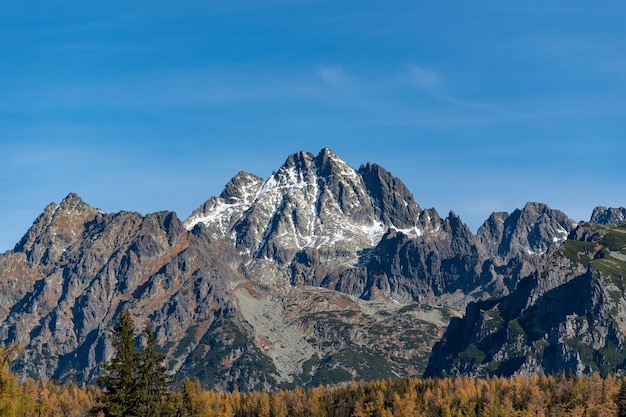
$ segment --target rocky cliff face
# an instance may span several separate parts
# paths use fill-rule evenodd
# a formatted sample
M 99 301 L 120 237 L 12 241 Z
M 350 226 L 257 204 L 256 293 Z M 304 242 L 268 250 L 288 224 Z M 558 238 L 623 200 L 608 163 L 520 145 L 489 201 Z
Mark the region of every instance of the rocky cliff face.
M 590 221 L 608 225 L 618 225 L 623 224 L 626 220 L 626 208 L 622 207 L 616 208 L 609 208 L 598 206 L 593 211 Z
M 322 255 L 321 260 L 326 264 L 354 263 L 356 252 L 364 248 L 374 246 L 388 228 L 413 228 L 420 209 L 402 182 L 380 167 L 373 165 L 363 166 L 359 172 L 349 166 L 328 149 L 324 149 L 316 156 L 307 152 L 300 152 L 290 156 L 277 172 L 265 181 L 249 174 L 241 173 L 230 182 L 220 197 L 211 199 L 195 211 L 184 224 L 189 229 L 200 222 L 213 231 L 216 238 L 228 237 L 238 250 L 254 259 L 263 259 L 277 262 L 282 265 L 289 264 L 300 251 L 312 248 Z
M 129 309 L 139 325 L 149 320 L 170 367 L 180 377 L 197 377 L 208 387 L 239 389 L 343 382 L 355 379 L 421 375 L 433 345 L 441 336 L 451 316 L 470 302 L 509 292 L 529 266 L 537 265 L 543 254 L 560 245 L 574 223 L 563 214 L 535 202 L 509 215 L 503 212 L 492 215 L 475 237 L 454 212 L 442 219 L 434 209 L 422 210 L 403 183 L 377 164 L 366 164 L 355 170 L 326 148 L 317 155 L 302 151 L 293 155 L 267 180 L 242 171 L 231 180 L 219 196 L 210 198 L 182 223 L 172 211 L 145 215 L 130 212 L 104 213 L 70 193 L 59 205 L 50 204 L 12 251 L 0 255 L 0 340 L 5 343 L 23 342 L 25 350 L 15 369 L 25 375 L 92 382 L 112 352 L 106 334 L 122 308 Z
M 501 293 L 505 294 L 514 288 L 519 279 L 529 274 L 538 267 L 538 263 L 549 248 L 556 247 L 562 244 L 566 239 L 570 231 L 578 225 L 561 211 L 552 209 L 543 203 L 529 202 L 521 209 L 517 209 L 512 213 L 501 212 L 493 213 L 478 230 L 476 236 L 477 240 L 486 251 L 488 269 L 506 289 Z
M 435 347 L 426 372 L 428 376 L 459 374 L 482 376 L 489 374 L 511 375 L 520 373 L 553 372 L 567 369 L 577 373 L 598 371 L 604 375 L 621 371 L 626 363 L 624 348 L 626 325 L 626 300 L 624 296 L 626 269 L 626 227 L 604 225 L 597 223 L 584 223 L 574 230 L 562 246 L 549 250 L 537 270 L 519 282 L 515 290 L 509 296 L 469 304 L 464 318 L 453 320 L 442 339 Z
M 290 156 L 281 168 L 265 182 L 249 174 L 240 174 L 231 181 L 220 197 L 211 199 L 192 214 L 185 224 L 188 229 L 199 222 L 211 229 L 220 226 L 216 236 L 228 236 L 239 251 L 255 260 L 255 274 L 282 280 L 293 285 L 311 285 L 334 289 L 367 299 L 377 290 L 394 299 L 406 302 L 422 300 L 463 308 L 470 299 L 480 298 L 485 292 L 506 293 L 522 274 L 534 266 L 533 262 L 548 248 L 559 245 L 576 224 L 565 215 L 542 204 L 532 202 L 510 215 L 506 213 L 493 214 L 475 237 L 453 212 L 443 220 L 434 209 L 422 210 L 402 182 L 377 164 L 366 164 L 355 171 L 328 149 L 323 149 L 318 155 L 302 152 Z M 462 295 L 440 298 L 458 292 Z
M 551 247 L 556 246 L 565 241 L 570 231 L 578 225 L 561 211 L 550 209 L 546 204 L 529 202 L 521 209 L 517 209 L 511 214 L 501 212 L 492 214 L 489 218 L 477 231 L 477 238 L 484 246 L 490 258 L 499 258 L 504 262 L 523 255 L 543 254 Z
M 140 321 L 150 320 L 155 326 L 160 340 L 176 349 L 190 326 L 209 327 L 218 316 L 237 316 L 225 289 L 226 282 L 241 275 L 238 269 L 242 261 L 238 253 L 219 241 L 212 242 L 199 230 L 189 234 L 174 213 L 163 212 L 142 216 L 136 213 L 105 214 L 88 206 L 75 195 L 71 194 L 58 206 L 50 205 L 14 250 L 3 255 L 0 260 L 3 289 L 11 282 L 19 282 L 20 298 L 15 298 L 13 303 L 3 305 L 0 338 L 6 342 L 20 342 L 26 344 L 25 355 L 17 364 L 22 373 L 61 379 L 75 378 L 81 381 L 91 381 L 98 371 L 98 364 L 105 361 L 111 352 L 106 333 L 121 308 L 130 308 Z M 172 358 L 174 368 L 183 364 L 191 352 L 182 350 Z M 18 270 L 6 268 L 6 264 L 19 266 Z

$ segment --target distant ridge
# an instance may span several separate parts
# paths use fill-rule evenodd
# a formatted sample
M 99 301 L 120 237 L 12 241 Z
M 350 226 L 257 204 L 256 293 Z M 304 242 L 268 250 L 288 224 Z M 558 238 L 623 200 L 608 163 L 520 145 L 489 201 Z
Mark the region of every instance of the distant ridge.
M 467 306 L 468 315 L 494 299 L 511 300 L 561 252 L 571 253 L 572 237 L 588 229 L 587 242 L 594 242 L 591 224 L 578 225 L 566 215 L 541 203 L 529 203 L 511 213 L 493 213 L 474 235 L 454 211 L 442 218 L 434 208 L 422 209 L 402 181 L 377 164 L 367 163 L 354 169 L 326 147 L 316 155 L 303 151 L 292 154 L 267 180 L 242 170 L 228 182 L 220 195 L 211 197 L 184 220 L 167 211 L 143 215 L 132 212 L 106 213 L 92 207 L 73 194 L 46 207 L 13 250 L 0 255 L 0 341 L 25 344 L 24 355 L 14 364 L 17 373 L 41 377 L 92 383 L 100 372 L 98 364 L 106 361 L 112 352 L 106 333 L 123 307 L 129 310 L 137 323 L 149 322 L 171 370 L 180 378 L 198 378 L 204 386 L 232 390 L 336 384 L 356 380 L 420 375 L 425 371 L 433 345 L 447 332 L 429 366 L 429 373 L 444 372 L 436 358 L 444 358 L 446 364 L 457 364 L 464 354 L 446 346 L 446 340 L 465 340 L 450 332 L 473 325 L 469 316 L 448 328 L 451 317 L 460 317 Z M 624 218 L 624 209 L 596 208 L 591 219 L 611 225 Z M 623 296 L 623 288 L 616 284 L 604 293 Z M 619 250 L 610 249 L 611 259 L 621 260 Z M 448 372 L 474 369 L 464 363 Z M 567 273 L 552 284 L 571 281 Z

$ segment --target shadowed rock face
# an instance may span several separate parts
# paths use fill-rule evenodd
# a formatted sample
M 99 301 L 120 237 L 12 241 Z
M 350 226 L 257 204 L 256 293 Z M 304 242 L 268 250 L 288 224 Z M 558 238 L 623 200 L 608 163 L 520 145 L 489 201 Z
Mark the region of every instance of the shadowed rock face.
M 454 310 L 495 294 L 506 294 L 530 268 L 540 264 L 543 252 L 560 245 L 574 223 L 563 214 L 535 202 L 512 214 L 494 213 L 475 236 L 453 211 L 444 219 L 433 209 L 422 210 L 404 184 L 380 166 L 368 163 L 354 170 L 328 148 L 315 155 L 304 151 L 292 155 L 267 180 L 243 171 L 230 180 L 221 194 L 208 200 L 182 222 L 172 211 L 143 215 L 131 212 L 105 213 L 86 204 L 75 194 L 68 195 L 60 204 L 49 204 L 14 249 L 0 256 L 0 339 L 5 343 L 23 342 L 26 350 L 15 366 L 19 374 L 92 382 L 112 352 L 106 335 L 122 308 L 130 310 L 139 328 L 149 321 L 171 368 L 180 377 L 198 377 L 206 387 L 245 390 L 255 388 L 343 382 L 358 379 L 422 375 L 432 345 L 440 338 Z
M 375 216 L 385 224 L 392 224 L 398 228 L 403 229 L 408 229 L 414 227 L 420 213 L 420 208 L 418 204 L 414 202 L 412 195 L 403 183 L 383 168 L 375 164 L 368 164 L 361 166 L 358 172 L 362 179 L 372 202 Z
M 284 164 L 265 182 L 249 174 L 240 174 L 229 183 L 220 197 L 211 199 L 192 214 L 185 224 L 188 229 L 199 222 L 214 231 L 217 238 L 230 237 L 238 250 L 254 258 L 272 260 L 282 264 L 290 263 L 299 251 L 309 248 L 316 248 L 320 254 L 329 254 L 321 259 L 325 262 L 335 264 L 354 261 L 355 253 L 364 248 L 374 246 L 389 227 L 404 229 L 414 227 L 420 209 L 402 182 L 383 169 L 375 165 L 368 165 L 357 171 L 340 159 L 330 149 L 324 149 L 316 156 L 307 152 L 299 152 L 288 157 Z
M 4 294 L 13 294 L 3 306 L 0 336 L 4 342 L 26 344 L 25 355 L 15 364 L 24 373 L 61 379 L 75 378 L 81 381 L 92 381 L 98 370 L 98 364 L 106 361 L 111 352 L 107 331 L 122 307 L 132 309 L 140 327 L 147 319 L 154 323 L 160 339 L 181 351 L 172 357 L 172 367 L 180 367 L 193 351 L 194 343 L 184 337 L 191 326 L 208 329 L 218 315 L 230 315 L 236 323 L 237 313 L 225 289 L 228 281 L 242 279 L 240 255 L 230 246 L 219 241 L 211 241 L 200 228 L 189 234 L 173 212 L 160 212 L 145 216 L 128 212 L 105 214 L 84 204 L 76 195 L 70 194 L 59 206 L 50 205 L 12 252 L 0 256 L 0 268 Z M 190 345 L 180 347 L 181 339 Z
M 515 290 L 504 298 L 478 302 L 469 305 L 463 318 L 453 320 L 442 339 L 435 347 L 426 372 L 427 376 L 458 374 L 481 376 L 489 374 L 506 375 L 541 372 L 546 374 L 568 369 L 578 374 L 596 372 L 606 375 L 610 373 L 623 372 L 626 356 L 624 349 L 626 326 L 626 302 L 624 296 L 626 269 L 626 228 L 622 226 L 610 226 L 586 222 L 573 231 L 561 247 L 549 250 L 537 270 L 519 282 Z
M 626 208 L 622 207 L 616 208 L 609 208 L 598 206 L 593 211 L 590 221 L 593 222 L 609 225 L 618 225 L 623 224 L 626 220 Z
M 477 237 L 487 250 L 488 255 L 492 257 L 498 257 L 505 261 L 527 254 L 545 253 L 548 248 L 555 246 L 565 241 L 570 231 L 575 228 L 576 223 L 559 210 L 550 209 L 547 205 L 540 203 L 527 203 L 522 210 L 517 209 L 511 214 L 501 212 L 492 214 L 486 222 L 478 229 Z

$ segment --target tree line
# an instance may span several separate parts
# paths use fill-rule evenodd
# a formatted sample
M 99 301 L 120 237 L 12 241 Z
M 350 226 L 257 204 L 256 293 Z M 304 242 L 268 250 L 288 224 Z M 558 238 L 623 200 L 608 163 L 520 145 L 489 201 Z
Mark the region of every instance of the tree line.
M 402 417 L 415 416 L 436 417 L 559 416 L 626 417 L 626 384 L 623 379 L 610 375 L 604 379 L 598 374 L 578 376 L 564 374 L 482 378 L 452 377 L 437 379 L 422 379 L 414 378 L 350 383 L 339 387 L 296 388 L 292 390 L 233 392 L 204 390 L 198 381 L 187 380 L 176 384 L 163 364 L 164 355 L 157 352 L 155 340 L 148 325 L 143 329 L 142 344 L 134 335 L 136 329 L 129 313 L 123 312 L 110 338 L 116 354 L 105 366 L 96 386 L 79 386 L 72 382 L 61 385 L 53 381 L 37 381 L 31 378 L 19 381 L 11 371 L 11 361 L 20 349 L 17 345 L 0 348 L 0 416 L 133 417 L 244 417 L 248 416 L 269 417 Z

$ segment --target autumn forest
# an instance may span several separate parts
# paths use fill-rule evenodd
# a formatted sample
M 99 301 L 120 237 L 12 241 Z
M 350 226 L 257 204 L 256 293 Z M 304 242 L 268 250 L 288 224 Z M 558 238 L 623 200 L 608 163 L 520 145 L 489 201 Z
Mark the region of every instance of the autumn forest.
M 280 390 L 274 392 L 258 391 L 246 393 L 203 390 L 199 383 L 187 380 L 164 393 L 163 407 L 156 415 L 199 417 L 236 416 L 264 416 L 269 417 L 308 416 L 346 417 L 353 416 L 451 416 L 617 416 L 624 393 L 620 394 L 621 380 L 613 376 L 603 378 L 598 375 L 575 376 L 561 374 L 548 376 L 520 376 L 512 378 L 496 377 L 484 379 L 461 377 L 437 379 L 414 379 L 356 382 L 340 387 L 320 387 L 309 389 Z M 78 417 L 94 415 L 102 394 L 102 389 L 94 386 L 79 386 L 73 383 L 61 385 L 53 381 L 36 381 L 30 378 L 19 382 L 8 368 L 5 360 L 0 377 L 0 416 L 57 416 Z

